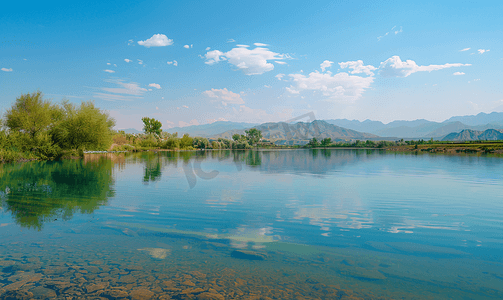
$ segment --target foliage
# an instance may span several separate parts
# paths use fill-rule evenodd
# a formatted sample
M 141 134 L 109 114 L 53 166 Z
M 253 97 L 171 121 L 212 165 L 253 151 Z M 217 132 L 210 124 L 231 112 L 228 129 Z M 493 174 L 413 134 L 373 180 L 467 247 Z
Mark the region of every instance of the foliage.
M 181 149 L 192 149 L 193 142 L 193 138 L 191 138 L 188 134 L 184 134 L 182 138 L 180 139 L 180 143 Z
M 63 102 L 62 119 L 51 131 L 55 143 L 64 149 L 106 150 L 112 145 L 112 128 L 116 122 L 106 113 L 95 107 L 93 102 L 90 101 L 81 103 L 80 108 L 67 101 Z
M 321 145 L 322 147 L 326 147 L 330 145 L 331 143 L 331 138 L 326 138 L 321 141 Z
M 47 131 L 61 118 L 61 110 L 56 106 L 52 105 L 50 101 L 43 99 L 43 94 L 39 91 L 31 94 L 23 94 L 18 98 L 11 108 L 6 111 L 5 116 L 5 125 L 12 132 L 27 133 L 32 139 L 39 133 Z
M 208 148 L 209 144 L 209 142 L 207 138 L 197 137 L 196 136 L 193 140 L 193 147 L 201 149 L 205 149 Z
M 145 138 L 141 139 L 140 140 L 139 145 L 142 147 L 153 148 L 157 148 L 159 144 L 155 135 L 153 134 L 149 134 L 143 137 Z
M 312 147 L 319 147 L 320 145 L 320 144 L 316 138 L 314 136 L 309 142 L 307 145 L 307 146 Z
M 176 149 L 180 148 L 180 138 L 176 137 L 169 137 L 161 146 L 161 148 L 166 149 Z
M 257 128 L 252 128 L 248 130 L 245 130 L 247 141 L 248 139 L 249 144 L 254 145 L 258 143 L 262 137 L 262 135 L 261 131 L 256 129 Z
M 162 124 L 161 122 L 153 118 L 144 117 L 142 120 L 144 124 L 144 125 L 143 129 L 145 133 L 149 134 L 156 134 L 159 136 L 161 135 L 162 129 L 161 131 Z

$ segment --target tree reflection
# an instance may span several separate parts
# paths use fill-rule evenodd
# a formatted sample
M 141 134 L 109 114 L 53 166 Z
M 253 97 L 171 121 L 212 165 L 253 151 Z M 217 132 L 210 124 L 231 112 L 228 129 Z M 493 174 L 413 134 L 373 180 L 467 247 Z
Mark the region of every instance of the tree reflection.
M 262 164 L 261 153 L 258 151 L 248 151 L 248 153 L 246 157 L 246 164 L 250 166 L 259 166 Z
M 147 157 L 146 162 L 145 160 L 144 174 L 143 183 L 147 183 L 151 181 L 159 181 L 161 177 L 162 174 L 161 169 L 161 162 L 160 157 L 161 156 L 157 155 L 155 157 L 151 157 L 151 156 Z
M 20 164 L 4 165 L 1 170 L 0 195 L 2 206 L 6 211 L 11 213 L 16 223 L 24 227 L 41 230 L 44 223 L 59 219 L 68 220 L 77 212 L 89 214 L 101 206 L 106 204 L 108 198 L 114 195 L 113 187 L 114 183 L 112 174 L 113 162 L 104 158 L 97 161 L 70 160 L 57 162 L 36 162 Z

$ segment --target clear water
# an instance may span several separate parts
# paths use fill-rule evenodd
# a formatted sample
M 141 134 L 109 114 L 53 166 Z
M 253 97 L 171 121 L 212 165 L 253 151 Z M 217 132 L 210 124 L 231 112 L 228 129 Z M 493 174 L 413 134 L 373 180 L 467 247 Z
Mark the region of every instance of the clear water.
M 503 157 L 393 154 L 367 150 L 283 150 L 279 151 L 233 151 L 173 152 L 89 155 L 83 160 L 0 165 L 0 299 L 325 299 L 502 299 L 503 295 Z

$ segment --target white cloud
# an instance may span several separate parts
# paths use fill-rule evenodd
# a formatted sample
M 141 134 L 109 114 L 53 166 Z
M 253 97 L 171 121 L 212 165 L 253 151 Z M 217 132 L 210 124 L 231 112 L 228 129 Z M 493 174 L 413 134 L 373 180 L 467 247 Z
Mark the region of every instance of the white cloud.
M 275 63 L 283 65 L 288 64 L 286 62 L 280 61 L 275 61 Z
M 189 45 L 184 45 L 183 47 L 187 49 L 191 48 L 190 47 Z
M 287 58 L 287 55 L 275 53 L 266 48 L 258 47 L 253 49 L 249 49 L 245 47 L 232 48 L 230 51 L 224 53 L 218 50 L 208 51 L 205 56 L 206 60 L 206 63 L 211 65 L 224 60 L 228 60 L 228 62 L 240 69 L 247 75 L 259 75 L 274 69 L 274 65 L 267 60 L 279 60 Z
M 486 49 L 479 49 L 477 50 L 479 54 L 483 54 L 483 53 L 491 51 L 489 49 L 485 50 Z
M 480 81 L 480 79 L 475 79 L 472 81 Z
M 142 65 L 143 63 L 143 61 L 139 59 L 137 59 L 138 63 L 138 64 Z
M 133 60 L 128 59 L 124 59 L 124 61 L 128 63 L 132 61 Z
M 333 63 L 332 61 L 326 60 L 324 61 L 320 64 L 320 65 L 322 72 L 326 72 L 325 71 L 326 68 L 330 68 Z
M 229 121 L 226 119 L 221 117 L 217 119 L 208 119 L 206 120 L 208 123 L 209 124 L 219 121 Z
M 353 61 L 343 62 L 339 63 L 341 69 L 343 69 L 348 68 L 353 70 L 348 73 L 355 74 L 365 73 L 367 75 L 373 76 L 374 74 L 372 71 L 376 70 L 377 68 L 371 65 L 367 65 L 367 66 L 364 65 L 362 60 L 357 60 L 359 61 Z M 322 69 L 323 71 L 323 66 Z
M 148 90 L 145 88 L 140 87 L 138 83 L 134 82 L 126 83 L 122 80 L 105 80 L 105 82 L 113 83 L 118 85 L 122 87 L 120 88 L 101 88 L 101 90 L 108 92 L 119 94 L 123 94 L 141 96 L 142 94 Z
M 462 52 L 470 50 L 472 48 L 465 48 L 461 50 L 458 51 Z
M 379 41 L 383 38 L 389 35 L 390 32 L 394 32 L 395 36 L 396 35 L 399 33 L 403 32 L 402 27 L 401 25 L 399 30 L 395 30 L 395 31 L 393 30 L 397 27 L 395 25 L 391 30 L 391 31 L 385 33 L 384 35 L 377 37 L 378 41 Z
M 181 106 L 188 109 L 189 107 L 186 105 Z
M 224 53 L 218 50 L 214 50 L 207 52 L 205 55 L 206 60 L 205 64 L 207 64 L 211 65 L 223 60 L 226 60 L 225 56 L 224 58 Z
M 118 65 L 114 64 L 115 67 L 118 67 L 116 66 Z
M 414 61 L 410 60 L 402 61 L 399 56 L 393 56 L 380 64 L 379 70 L 380 68 L 379 74 L 384 77 L 406 77 L 415 72 L 427 71 L 429 72 L 453 67 L 470 66 L 472 64 L 466 64 L 456 63 L 452 64 L 448 63 L 443 65 L 438 65 L 418 66 Z
M 227 43 L 233 43 L 236 41 L 233 39 L 229 39 L 228 38 Z
M 208 47 L 204 50 L 207 51 L 211 49 L 212 48 Z
M 285 75 L 286 74 L 280 73 L 275 76 L 278 80 L 280 80 L 281 82 L 282 79 Z
M 292 85 L 291 87 L 286 87 L 286 89 L 289 93 L 294 94 L 300 94 L 300 91 L 294 89 Z
M 151 87 L 154 87 L 158 89 L 161 89 L 161 86 L 160 85 L 155 83 L 152 83 L 147 86 Z
M 202 93 L 211 98 L 215 98 L 221 101 L 224 106 L 228 104 L 244 104 L 244 101 L 239 94 L 233 92 L 226 89 L 227 88 L 221 89 L 213 89 L 205 91 Z
M 268 85 L 264 85 L 265 88 L 271 88 L 273 86 Z
M 173 64 L 174 66 L 178 66 L 178 64 L 176 60 L 172 60 L 174 61 L 168 61 L 167 64 L 169 65 Z
M 247 48 L 251 46 L 247 45 L 238 44 L 235 46 L 243 48 Z
M 259 47 L 263 47 L 268 46 L 268 44 L 260 43 L 254 43 L 255 46 Z
M 465 75 L 465 73 L 463 72 L 457 72 L 453 73 L 453 75 Z
M 11 72 L 14 70 L 11 68 L 1 68 L 1 71 L 7 72 Z
M 200 125 L 198 121 L 195 119 L 194 119 L 189 122 L 188 123 L 183 121 L 179 121 L 179 127 L 184 127 L 194 125 Z
M 138 44 L 144 46 L 148 48 L 151 47 L 155 47 L 168 46 L 173 44 L 173 40 L 169 39 L 166 35 L 162 34 L 154 34 L 152 37 L 144 41 L 138 41 Z
M 128 41 L 128 45 L 129 45 L 133 44 L 134 47 L 134 41 L 131 39 L 129 40 Z
M 104 71 L 104 72 L 113 73 L 115 73 L 115 71 L 107 69 L 105 70 Z
M 146 88 L 142 88 L 138 83 L 134 82 L 125 82 L 121 78 L 116 80 L 105 80 L 105 82 L 114 84 L 120 86 L 111 88 L 107 87 L 97 89 L 104 92 L 98 92 L 94 93 L 94 97 L 112 101 L 119 100 L 125 101 L 129 101 L 137 99 L 142 99 L 143 94 L 148 91 Z
M 111 63 L 107 63 L 107 65 L 111 65 Z
M 375 77 L 364 77 L 353 75 L 343 72 L 332 75 L 330 72 L 322 73 L 315 71 L 306 76 L 302 74 L 289 74 L 295 84 L 288 88 L 287 91 L 293 94 L 298 94 L 301 92 L 306 90 L 319 91 L 325 96 L 332 100 L 337 100 L 353 102 L 354 101 L 361 97 L 365 89 L 369 88 Z

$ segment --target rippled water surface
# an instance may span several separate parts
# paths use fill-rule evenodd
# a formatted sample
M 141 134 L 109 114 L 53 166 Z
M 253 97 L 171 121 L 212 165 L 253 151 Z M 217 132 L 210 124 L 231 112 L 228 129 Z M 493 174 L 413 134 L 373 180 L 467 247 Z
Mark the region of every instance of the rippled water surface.
M 0 299 L 449 299 L 503 299 L 503 157 L 393 154 L 367 150 L 321 150 L 172 152 L 90 155 L 81 160 L 0 165 Z

